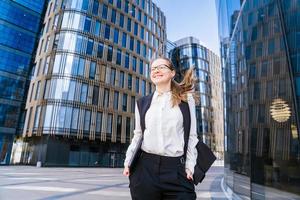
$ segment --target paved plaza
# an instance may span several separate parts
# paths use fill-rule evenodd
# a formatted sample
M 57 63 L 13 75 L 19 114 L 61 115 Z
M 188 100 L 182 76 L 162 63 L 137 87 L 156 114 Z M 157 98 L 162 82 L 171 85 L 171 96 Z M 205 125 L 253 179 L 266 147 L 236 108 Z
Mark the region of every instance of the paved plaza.
M 54 199 L 73 200 L 130 200 L 130 197 L 128 185 L 128 178 L 123 176 L 122 175 L 122 168 L 40 168 L 28 166 L 0 166 L 0 200 L 50 200 Z M 221 186 L 221 181 L 223 177 L 223 166 L 213 166 L 208 173 L 204 182 L 196 188 L 198 199 L 209 199 L 226 200 L 225 195 L 222 191 Z

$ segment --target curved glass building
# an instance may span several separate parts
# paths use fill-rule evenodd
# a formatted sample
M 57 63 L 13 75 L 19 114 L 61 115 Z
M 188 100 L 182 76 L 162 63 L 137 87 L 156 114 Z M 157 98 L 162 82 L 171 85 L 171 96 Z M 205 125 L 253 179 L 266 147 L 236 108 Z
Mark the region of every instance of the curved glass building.
M 69 0 L 59 1 L 51 0 L 48 4 L 47 12 L 44 20 L 45 28 L 39 43 L 39 47 L 35 61 L 37 66 L 31 82 L 26 107 L 27 113 L 23 135 L 25 136 L 26 148 L 21 162 L 32 164 L 40 162 L 45 166 L 55 165 L 74 166 L 104 166 L 113 167 L 122 166 L 126 150 L 132 136 L 134 125 L 134 114 L 135 102 L 138 97 L 146 95 L 153 91 L 153 86 L 150 82 L 149 71 L 149 59 L 159 46 L 165 46 L 166 34 L 166 19 L 163 13 L 152 1 L 144 0 L 110 0 L 106 1 L 92 0 Z
M 198 79 L 198 83 L 196 85 L 195 90 L 200 92 L 200 105 L 196 106 L 197 130 L 199 136 L 215 153 L 219 159 L 223 159 L 223 117 L 222 113 L 223 108 L 222 95 L 222 83 L 220 61 L 219 57 L 207 48 L 200 44 L 200 41 L 193 37 L 188 37 L 177 41 L 168 45 L 170 50 L 169 55 L 176 68 L 177 72 L 175 79 L 178 81 L 182 80 L 185 71 L 192 67 L 195 67 L 195 73 Z
M 32 65 L 41 25 L 42 18 L 44 11 L 44 4 L 45 0 L 28 1 L 20 0 L 1 0 L 0 3 L 0 164 L 9 164 L 12 147 L 15 136 L 21 134 L 24 121 L 24 110 L 29 81 L 28 78 L 33 65 Z
M 299 83 L 298 56 L 300 52 L 298 31 L 300 27 L 299 19 L 300 5 L 298 1 L 290 0 L 248 1 L 223 1 L 216 1 L 219 18 L 219 25 L 222 60 L 225 82 L 225 163 L 225 189 L 233 191 L 232 195 L 237 195 L 243 199 L 300 199 L 300 154 L 299 131 Z

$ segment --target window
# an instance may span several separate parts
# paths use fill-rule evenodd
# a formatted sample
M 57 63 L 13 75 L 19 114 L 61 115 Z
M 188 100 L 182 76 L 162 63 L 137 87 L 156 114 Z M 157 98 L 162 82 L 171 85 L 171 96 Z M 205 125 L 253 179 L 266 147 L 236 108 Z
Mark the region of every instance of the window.
M 68 94 L 67 100 L 73 101 L 74 99 L 76 84 L 76 82 L 72 80 L 70 82 Z
M 128 0 L 126 0 L 125 3 L 124 11 L 127 13 L 129 12 L 129 4 Z
M 97 57 L 100 58 L 104 57 L 103 56 L 103 50 L 104 46 L 103 42 L 99 42 L 98 45 Z
M 86 103 L 87 98 L 88 86 L 86 83 L 83 83 L 81 89 L 81 93 L 80 100 L 82 103 Z
M 101 22 L 97 20 L 96 19 L 95 28 L 95 34 L 96 36 L 100 36 L 101 28 Z
M 115 84 L 116 70 L 115 68 L 111 68 L 110 80 L 110 84 L 114 86 Z
M 280 59 L 274 59 L 273 64 L 273 74 L 275 75 L 280 74 L 280 66 L 281 62 L 280 64 Z
M 119 110 L 118 109 L 119 100 L 118 102 L 119 99 L 119 93 L 120 92 L 116 91 L 114 93 L 114 102 L 113 107 L 115 110 Z
M 123 32 L 122 37 L 122 47 L 126 48 L 127 34 Z
M 134 113 L 135 111 L 135 96 L 131 96 L 131 112 Z
M 79 108 L 73 108 L 72 116 L 71 129 L 76 130 L 78 127 L 78 120 L 79 112 Z
M 265 105 L 264 104 L 260 104 L 259 107 L 258 122 L 259 123 L 264 123 L 265 119 L 265 114 L 266 116 L 265 109 Z
M 119 26 L 123 28 L 124 26 L 124 15 L 122 14 L 120 14 L 120 17 Z
M 90 17 L 87 17 L 85 18 L 84 29 L 85 32 L 90 32 L 91 22 L 91 18 Z
M 108 48 L 107 57 L 107 61 L 112 61 L 113 51 L 113 47 L 109 45 Z
M 148 22 L 147 16 L 148 15 L 144 14 L 144 25 L 147 26 L 147 20 Z
M 85 59 L 81 58 L 79 58 L 79 62 L 77 75 L 82 76 L 84 75 L 85 61 Z
M 267 83 L 266 92 L 266 97 L 268 98 L 272 98 L 273 96 L 273 90 L 272 81 L 268 81 Z
M 129 66 L 129 53 L 126 52 L 125 57 L 125 68 L 127 68 L 128 70 Z
M 116 64 L 121 65 L 121 59 L 122 53 L 120 49 L 118 49 L 117 52 Z
M 102 125 L 102 112 L 97 112 L 96 125 L 96 133 L 100 134 Z
M 144 39 L 144 27 L 141 27 L 140 30 L 140 36 L 143 41 Z
M 138 23 L 136 22 L 134 22 L 134 35 L 136 35 L 137 37 L 138 33 Z
M 253 94 L 253 99 L 256 100 L 260 98 L 260 90 L 259 83 L 254 83 Z
M 112 119 L 113 115 L 109 113 L 108 115 L 107 122 L 107 131 L 106 129 L 107 134 L 111 135 L 112 133 L 112 123 L 113 125 Z
M 132 70 L 136 72 L 137 59 L 134 55 L 133 57 L 132 64 Z
M 83 1 L 82 4 L 82 10 L 87 11 L 88 9 L 88 7 L 89 1 Z
M 34 99 L 37 100 L 40 95 L 40 81 L 38 81 L 37 84 L 36 88 L 35 97 Z
M 47 74 L 48 72 L 49 65 L 50 61 L 50 56 L 47 56 L 46 60 L 45 61 L 43 70 L 43 74 Z
M 251 64 L 250 67 L 250 73 L 249 78 L 253 78 L 251 79 L 255 78 L 256 74 L 256 68 L 255 64 Z
M 108 108 L 109 106 L 109 89 L 105 88 L 104 91 L 103 106 L 104 108 Z
M 142 80 L 142 95 L 145 96 L 146 94 L 146 81 L 144 80 Z
M 71 128 L 72 114 L 72 107 L 66 107 L 65 120 L 64 124 L 64 128 L 70 129 Z
M 35 117 L 34 122 L 34 128 L 38 128 L 39 121 L 40 117 L 40 114 L 41 106 L 37 106 L 36 109 Z
M 139 72 L 142 76 L 144 73 L 143 60 L 140 60 L 140 65 Z
M 90 79 L 94 79 L 95 77 L 96 67 L 96 63 L 93 61 L 91 61 L 90 64 L 89 77 Z
M 129 90 L 133 89 L 132 88 L 132 75 L 130 74 L 128 74 L 128 84 L 127 85 Z
M 119 31 L 116 27 L 114 30 L 114 43 L 118 44 L 119 36 Z
M 87 110 L 85 111 L 84 126 L 84 131 L 89 131 L 90 127 L 91 112 L 92 111 Z
M 132 17 L 135 17 L 135 7 L 136 6 L 132 5 L 131 13 Z
M 130 32 L 131 32 L 131 19 L 129 18 L 127 18 L 127 31 Z
M 136 77 L 136 85 L 135 90 L 136 88 L 136 93 L 139 93 L 139 79 L 140 78 Z
M 127 110 L 127 94 L 123 94 L 122 108 L 122 111 L 126 112 Z
M 268 72 L 268 63 L 269 62 L 266 61 L 262 62 L 261 69 L 261 77 L 266 77 Z
M 121 9 L 121 0 L 117 0 L 117 8 L 120 9 Z
M 103 6 L 102 13 L 102 18 L 107 19 L 107 15 L 108 9 L 107 5 L 104 4 Z
M 99 4 L 98 0 L 94 0 L 93 5 L 93 11 L 92 11 L 94 15 L 98 15 L 98 12 Z
M 112 23 L 115 23 L 116 21 L 116 10 L 114 9 L 112 9 L 111 20 Z
M 94 41 L 91 39 L 89 39 L 87 45 L 86 54 L 91 55 L 92 55 L 93 51 L 93 49 Z
M 134 47 L 134 39 L 131 35 L 130 40 L 130 50 L 133 51 Z
M 137 40 L 137 49 L 136 50 L 137 54 L 140 54 L 140 42 L 141 41 Z
M 121 141 L 121 137 L 122 123 L 122 116 L 120 115 L 118 115 L 117 120 L 117 132 L 116 130 L 117 134 L 116 132 L 117 136 L 116 134 L 117 141 Z
M 119 86 L 120 88 L 124 88 L 124 72 L 122 71 L 120 71 L 119 77 L 120 75 L 119 80 Z
M 110 25 L 106 24 L 105 29 L 105 39 L 109 39 L 110 37 Z
M 268 42 L 268 53 L 269 55 L 274 53 L 275 49 L 275 43 L 274 39 L 270 39 Z
M 98 105 L 99 90 L 99 86 L 94 86 L 93 90 L 93 94 L 92 103 L 94 105 Z
M 130 131 L 131 133 L 130 129 L 131 125 L 129 124 L 131 124 L 131 120 L 130 117 L 126 117 L 126 141 L 129 142 L 130 142 Z
M 138 19 L 141 23 L 142 13 L 142 12 L 139 8 L 138 10 Z
M 44 128 L 50 128 L 51 124 L 52 113 L 53 109 L 53 105 L 47 105 L 46 108 L 46 112 L 44 112 L 48 114 L 46 116 L 45 114 L 44 123 Z M 27 119 L 30 119 L 31 111 L 31 107 L 30 109 L 29 118 Z

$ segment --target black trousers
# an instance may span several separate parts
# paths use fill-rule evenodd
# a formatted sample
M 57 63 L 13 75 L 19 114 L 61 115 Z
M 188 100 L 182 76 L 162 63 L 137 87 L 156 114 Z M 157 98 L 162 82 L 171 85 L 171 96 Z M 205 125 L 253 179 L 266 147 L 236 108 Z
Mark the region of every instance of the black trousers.
M 196 195 L 194 185 L 192 181 L 187 179 L 185 169 L 185 163 L 182 156 L 180 157 L 171 157 L 161 156 L 144 152 L 143 151 L 133 172 L 130 172 L 129 180 L 131 184 L 129 184 L 132 200 L 196 200 Z

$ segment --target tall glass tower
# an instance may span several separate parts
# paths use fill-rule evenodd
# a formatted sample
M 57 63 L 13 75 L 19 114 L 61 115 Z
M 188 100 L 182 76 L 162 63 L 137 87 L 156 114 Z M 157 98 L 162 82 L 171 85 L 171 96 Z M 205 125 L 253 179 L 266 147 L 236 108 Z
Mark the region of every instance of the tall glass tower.
M 300 5 L 298 1 L 288 0 L 253 1 L 223 1 L 216 1 L 219 18 L 219 32 L 221 44 L 222 62 L 224 72 L 225 86 L 225 181 L 227 189 L 232 190 L 234 195 L 238 195 L 245 199 L 300 199 L 300 154 L 299 131 L 299 79 L 298 58 L 299 52 L 298 31 L 300 24 L 297 18 L 300 12 Z
M 149 60 L 160 46 L 165 46 L 166 38 L 166 19 L 163 13 L 152 1 L 144 0 L 110 0 L 106 1 L 92 0 L 69 0 L 59 1 L 51 0 L 48 4 L 46 15 L 44 20 L 45 28 L 39 43 L 38 51 L 35 60 L 37 66 L 31 82 L 26 105 L 27 113 L 24 128 L 25 150 L 20 163 L 35 164 L 40 161 L 44 166 L 104 166 L 111 167 L 122 166 L 126 150 L 133 133 L 135 100 L 154 91 L 150 81 L 149 72 Z
M 43 13 L 44 3 L 45 0 L 26 1 L 22 0 L 2 0 L 0 3 L 0 164 L 9 164 L 12 145 L 15 137 L 20 131 L 19 128 L 21 128 L 25 117 L 23 116 L 28 85 L 27 83 L 32 67 L 33 59 L 41 25 L 41 17 Z
M 224 136 L 223 133 L 223 117 L 222 113 L 223 108 L 222 95 L 222 83 L 220 61 L 219 57 L 211 51 L 201 44 L 199 40 L 193 37 L 187 37 L 174 42 L 168 42 L 167 49 L 169 49 L 169 55 L 177 71 L 175 79 L 181 81 L 186 70 L 192 67 L 194 67 L 198 81 L 194 89 L 200 93 L 200 105 L 196 107 L 197 127 L 197 131 L 200 139 L 210 147 L 215 153 L 219 159 L 223 159 L 223 148 L 224 150 L 223 141 Z

